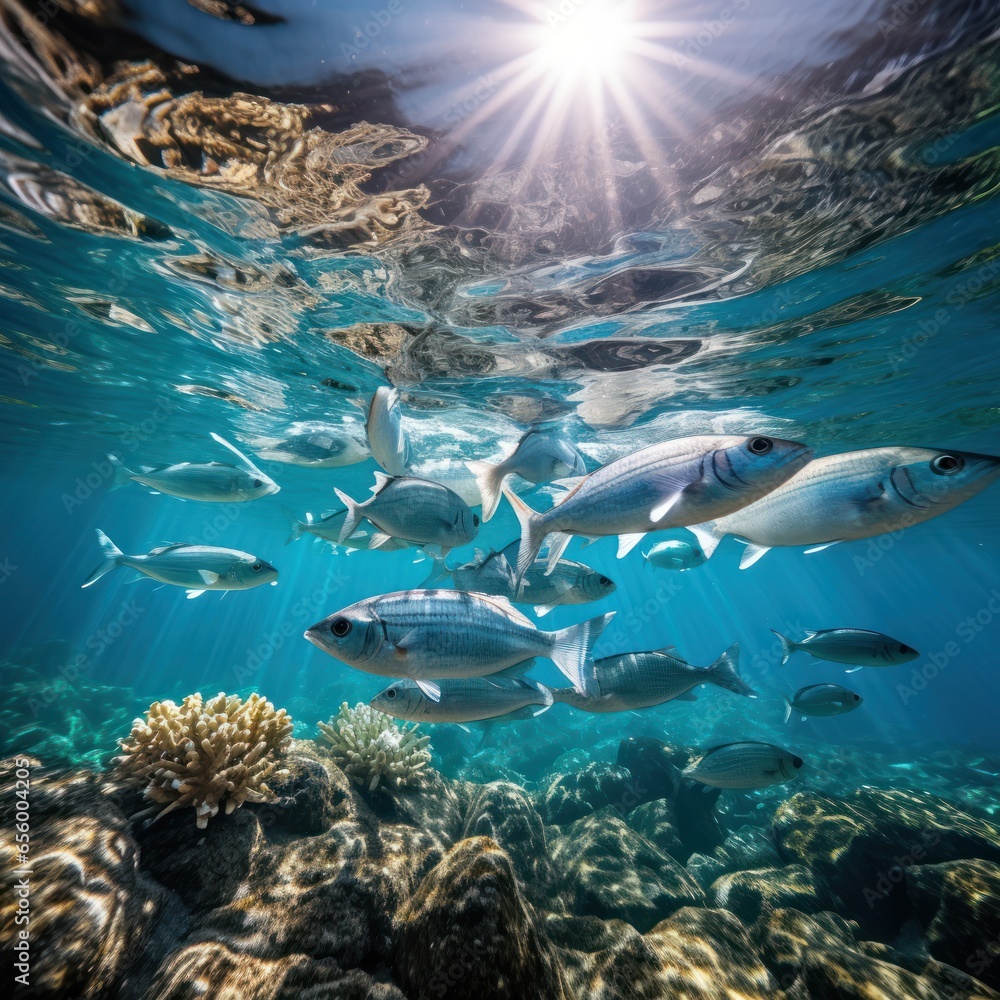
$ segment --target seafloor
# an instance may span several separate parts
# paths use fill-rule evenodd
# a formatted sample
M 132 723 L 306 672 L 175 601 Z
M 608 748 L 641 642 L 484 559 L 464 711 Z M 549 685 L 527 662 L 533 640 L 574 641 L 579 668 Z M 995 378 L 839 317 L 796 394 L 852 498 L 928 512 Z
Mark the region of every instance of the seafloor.
M 8 708 L 3 714 L 3 787 L 13 787 L 16 773 L 30 772 L 31 976 L 24 997 L 67 998 L 426 1000 L 435 997 L 519 1000 L 662 998 L 811 998 L 1000 998 L 1000 830 L 995 778 L 955 750 L 932 750 L 910 762 L 890 764 L 883 753 L 831 747 L 802 790 L 782 786 L 751 794 L 713 791 L 680 776 L 691 750 L 636 736 L 566 754 L 541 734 L 529 744 L 510 729 L 465 760 L 452 753 L 453 779 L 422 765 L 395 788 L 385 752 L 366 757 L 375 729 L 346 752 L 323 740 L 288 740 L 268 755 L 270 801 L 218 812 L 202 830 L 191 807 L 178 808 L 153 822 L 132 818 L 150 804 L 111 761 L 115 737 L 126 737 L 138 702 L 130 690 L 77 682 L 59 691 L 40 673 L 23 664 L 7 667 Z M 14 798 L 5 795 L 2 840 L 7 884 L 14 880 Z M 14 938 L 17 898 L 5 883 L 1 933 L 6 944 Z M 518 780 L 480 780 L 499 773 Z

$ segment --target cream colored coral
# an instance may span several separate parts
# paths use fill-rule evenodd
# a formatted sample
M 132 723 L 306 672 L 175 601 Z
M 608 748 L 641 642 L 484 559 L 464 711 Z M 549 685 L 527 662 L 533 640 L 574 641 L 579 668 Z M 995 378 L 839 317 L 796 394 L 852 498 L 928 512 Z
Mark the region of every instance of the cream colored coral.
M 170 700 L 152 704 L 145 719 L 135 719 L 130 737 L 119 741 L 123 754 L 115 759 L 114 776 L 132 786 L 144 788 L 144 797 L 155 804 L 132 819 L 153 815 L 155 820 L 179 807 L 195 807 L 198 828 L 206 828 L 209 819 L 217 814 L 224 800 L 227 815 L 247 801 L 254 802 L 274 801 L 274 794 L 264 782 L 276 766 L 275 755 L 287 748 L 294 724 L 284 709 L 276 710 L 271 703 L 254 692 L 245 702 L 239 696 L 220 693 L 206 703 L 198 693 L 186 697 L 180 707 Z
M 426 748 L 431 740 L 428 736 L 418 736 L 419 725 L 399 727 L 391 717 L 375 710 L 361 702 L 351 709 L 346 702 L 341 705 L 339 714 L 327 723 L 319 722 L 318 726 L 323 739 L 330 745 L 344 772 L 360 783 L 368 783 L 369 790 L 373 790 L 383 781 L 395 787 L 418 781 L 431 756 Z

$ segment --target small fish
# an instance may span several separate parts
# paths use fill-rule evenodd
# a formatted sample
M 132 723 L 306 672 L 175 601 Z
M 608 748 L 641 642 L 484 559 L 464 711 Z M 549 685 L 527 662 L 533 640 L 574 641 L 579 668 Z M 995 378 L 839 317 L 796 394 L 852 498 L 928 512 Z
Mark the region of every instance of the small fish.
M 485 555 L 478 553 L 476 560 L 449 571 L 456 586 L 462 590 L 505 597 L 515 603 L 531 604 L 540 618 L 557 606 L 589 603 L 609 596 L 618 588 L 610 578 L 581 563 L 560 559 L 549 573 L 545 559 L 537 559 L 519 582 L 514 568 L 519 542 L 515 541 L 502 550 Z
M 981 491 L 1000 476 L 1000 458 L 958 451 L 941 451 L 908 447 L 885 447 L 845 453 L 813 460 L 776 489 L 739 511 L 691 527 L 709 558 L 725 534 L 735 535 L 747 544 L 740 561 L 741 570 L 751 566 L 774 546 L 810 546 L 809 554 L 842 541 L 862 539 L 907 528 L 943 514 Z
M 747 741 L 724 744 L 710 749 L 683 770 L 683 775 L 708 786 L 727 789 L 756 789 L 793 780 L 797 777 L 803 765 L 803 759 L 782 748 L 762 742 Z
M 399 392 L 396 388 L 380 387 L 373 396 L 369 406 L 366 427 L 368 442 L 372 456 L 381 468 L 391 476 L 407 476 L 412 460 L 412 452 L 409 439 L 402 426 L 402 416 L 399 404 Z
M 531 715 L 539 715 L 553 705 L 553 694 L 546 686 L 524 678 L 483 677 L 440 680 L 436 682 L 440 690 L 439 698 L 435 701 L 427 697 L 414 680 L 408 679 L 398 680 L 370 700 L 371 707 L 397 718 L 418 722 L 435 723 L 463 723 L 495 718 L 529 710 Z
M 503 671 L 536 656 L 549 657 L 579 691 L 584 692 L 584 668 L 594 644 L 614 612 L 553 632 L 541 631 L 504 599 L 450 590 L 435 589 L 402 591 L 362 600 L 320 621 L 305 632 L 305 638 L 324 651 L 355 668 L 377 675 L 412 678 L 429 698 L 436 698 L 437 678 L 481 677 Z
M 513 473 L 533 484 L 542 484 L 565 478 L 586 475 L 585 459 L 570 442 L 560 435 L 531 428 L 520 438 L 513 453 L 498 464 L 479 461 L 466 462 L 467 467 L 475 475 L 482 499 L 483 521 L 490 520 L 498 505 L 504 478 Z
M 856 670 L 866 666 L 880 667 L 897 665 L 917 658 L 920 654 L 914 649 L 882 633 L 863 629 L 845 628 L 837 628 L 817 631 L 806 630 L 806 638 L 796 642 L 772 629 L 782 646 L 782 665 L 786 664 L 793 651 L 802 650 L 819 659 L 853 666 Z
M 191 599 L 200 596 L 205 590 L 245 590 L 267 583 L 276 584 L 279 572 L 272 565 L 247 552 L 211 546 L 179 543 L 156 548 L 143 555 L 125 555 L 104 532 L 98 529 L 97 533 L 104 559 L 81 586 L 87 588 L 117 566 L 130 567 L 153 579 L 166 584 L 187 588 L 187 597 Z
M 285 544 L 287 544 L 305 535 L 310 535 L 328 542 L 335 547 L 343 547 L 353 550 L 367 550 L 375 539 L 380 551 L 397 551 L 415 545 L 409 541 L 392 538 L 385 540 L 374 532 L 356 532 L 348 539 L 341 542 L 340 537 L 347 514 L 347 508 L 334 511 L 326 511 L 317 519 L 307 511 L 304 520 L 298 519 L 292 512 L 286 509 L 285 513 L 291 523 L 291 530 Z
M 618 654 L 593 661 L 585 669 L 585 687 L 594 693 L 583 698 L 573 689 L 557 689 L 552 692 L 555 699 L 588 712 L 609 712 L 632 711 L 659 705 L 674 699 L 683 699 L 686 694 L 699 685 L 709 683 L 748 697 L 757 698 L 756 692 L 738 676 L 739 644 L 735 643 L 707 667 L 695 667 L 677 656 L 672 647 L 654 651 Z
M 206 463 L 179 463 L 167 466 L 145 467 L 138 472 L 128 469 L 120 459 L 110 453 L 106 456 L 114 471 L 111 489 L 116 489 L 132 481 L 138 482 L 157 492 L 185 499 L 209 502 L 237 502 L 251 500 L 279 492 L 279 486 L 256 466 L 241 452 L 219 435 L 212 432 L 212 439 L 227 448 L 241 459 L 241 467 L 216 462 Z
M 787 724 L 793 712 L 800 713 L 804 720 L 806 716 L 827 717 L 845 714 L 859 708 L 863 700 L 861 696 L 841 686 L 830 683 L 821 683 L 800 688 L 790 699 L 786 698 L 786 710 L 784 720 Z
M 706 562 L 707 558 L 699 545 L 680 540 L 669 540 L 655 544 L 644 556 L 645 561 L 649 564 L 659 568 L 680 571 L 690 570 Z
M 624 556 L 649 531 L 690 525 L 709 520 L 705 512 L 730 513 L 764 496 L 799 470 L 811 458 L 812 450 L 801 444 L 763 436 L 746 437 L 715 435 L 685 438 L 648 447 L 606 465 L 587 476 L 555 506 L 543 513 L 533 511 L 508 489 L 504 489 L 520 521 L 521 537 L 517 569 L 521 577 L 536 557 L 546 537 L 554 532 L 557 539 L 550 544 L 548 559 L 550 567 L 560 558 L 572 534 L 590 536 L 619 535 L 618 558 Z
M 333 425 L 307 425 L 301 430 L 293 432 L 282 438 L 262 438 L 253 443 L 262 459 L 313 468 L 334 468 L 363 462 L 370 454 L 369 450 L 346 431 Z
M 392 477 L 376 471 L 374 497 L 359 503 L 338 489 L 334 492 L 347 507 L 348 512 L 340 534 L 340 542 L 349 539 L 363 520 L 367 520 L 377 528 L 387 542 L 390 538 L 405 540 L 421 545 L 435 545 L 440 547 L 442 555 L 473 540 L 478 532 L 480 519 L 458 495 L 441 484 L 413 477 Z M 380 547 L 384 542 L 377 536 L 368 544 L 371 549 Z

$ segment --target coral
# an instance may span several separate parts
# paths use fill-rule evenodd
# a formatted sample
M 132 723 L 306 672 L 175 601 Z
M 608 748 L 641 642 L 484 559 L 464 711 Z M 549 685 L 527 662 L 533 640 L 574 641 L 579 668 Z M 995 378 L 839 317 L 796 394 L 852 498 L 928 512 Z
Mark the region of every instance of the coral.
M 400 727 L 388 716 L 360 702 L 352 710 L 345 701 L 341 706 L 339 714 L 327 723 L 317 723 L 323 738 L 330 745 L 333 754 L 347 774 L 360 783 L 366 783 L 371 792 L 384 782 L 394 787 L 417 782 L 430 759 L 430 753 L 426 748 L 430 741 L 429 737 L 417 735 L 419 729 L 418 725 Z
M 274 794 L 264 781 L 276 767 L 274 756 L 288 745 L 293 727 L 291 717 L 254 692 L 245 702 L 237 696 L 220 693 L 206 703 L 200 693 L 187 696 L 180 707 L 170 700 L 151 704 L 145 720 L 136 718 L 130 736 L 119 743 L 125 753 L 117 758 L 113 777 L 132 787 L 143 789 L 143 796 L 155 804 L 132 818 L 160 817 L 179 807 L 195 807 L 198 828 L 206 828 L 209 819 L 217 814 L 224 800 L 227 815 L 244 803 L 274 801 Z

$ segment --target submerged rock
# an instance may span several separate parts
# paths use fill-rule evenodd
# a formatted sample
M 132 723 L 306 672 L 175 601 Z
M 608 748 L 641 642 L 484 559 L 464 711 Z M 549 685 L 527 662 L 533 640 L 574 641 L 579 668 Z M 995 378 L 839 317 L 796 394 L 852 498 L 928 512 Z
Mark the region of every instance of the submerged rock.
M 323 832 L 339 819 L 352 818 L 356 812 L 351 792 L 350 782 L 342 770 L 326 756 L 317 754 L 315 744 L 293 741 L 292 748 L 284 760 L 281 775 L 271 779 L 270 786 L 276 797 L 275 802 L 259 810 L 262 822 L 293 833 L 315 835 Z
M 626 824 L 610 806 L 569 824 L 553 840 L 551 851 L 552 867 L 559 875 L 561 892 L 570 913 L 625 920 L 641 930 L 646 930 L 684 905 L 703 905 L 705 897 L 701 889 L 678 863 Z
M 801 865 L 792 865 L 785 867 L 733 872 L 722 876 L 711 885 L 709 897 L 714 906 L 730 910 L 748 924 L 753 923 L 766 910 L 791 907 L 807 913 L 814 913 L 832 906 L 829 895 L 819 879 L 807 868 Z
M 906 918 L 909 905 L 905 889 L 901 888 L 907 868 L 973 857 L 1000 862 L 1000 828 L 937 797 L 925 793 L 864 788 L 844 800 L 802 792 L 780 805 L 773 820 L 773 832 L 783 859 L 804 865 L 823 878 L 842 905 L 838 910 L 858 920 L 868 933 L 887 936 L 896 932 Z
M 613 806 L 622 814 L 638 804 L 640 800 L 631 774 L 627 768 L 596 760 L 577 772 L 560 775 L 550 782 L 542 794 L 541 810 L 548 823 L 558 825 L 568 823 L 608 806 Z
M 394 968 L 407 996 L 443 996 L 463 1000 L 570 1000 L 556 954 L 542 933 L 534 912 L 521 893 L 510 857 L 486 836 L 462 840 L 424 877 L 415 894 L 400 907 L 395 922 Z
M 913 866 L 906 872 L 906 889 L 925 932 L 930 952 L 938 959 L 964 969 L 991 986 L 1000 990 L 1000 865 L 978 860 L 961 860 L 934 865 Z
M 688 858 L 686 866 L 697 882 L 705 889 L 723 875 L 737 871 L 781 866 L 782 860 L 772 838 L 763 830 L 753 827 L 742 827 L 726 837 L 725 841 L 710 854 L 694 854 Z
M 672 802 L 665 799 L 659 799 L 639 806 L 630 812 L 627 817 L 628 825 L 641 834 L 663 851 L 682 864 L 688 856 L 689 852 L 684 846 L 677 831 L 676 818 Z

